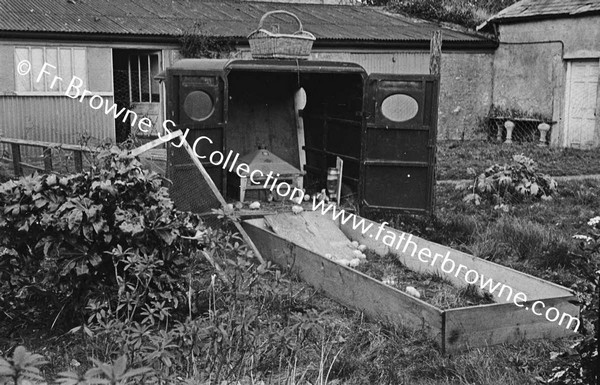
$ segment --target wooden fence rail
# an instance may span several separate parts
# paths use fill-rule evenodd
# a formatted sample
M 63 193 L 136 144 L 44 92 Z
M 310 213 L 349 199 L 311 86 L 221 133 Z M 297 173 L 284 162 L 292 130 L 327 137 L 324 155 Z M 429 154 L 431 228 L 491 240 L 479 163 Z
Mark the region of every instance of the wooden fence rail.
M 76 172 L 81 172 L 83 169 L 83 153 L 93 153 L 98 151 L 77 145 L 65 144 L 49 142 L 27 140 L 11 138 L 0 138 L 0 143 L 5 143 L 11 145 L 12 158 L 2 157 L 2 160 L 12 161 L 14 176 L 23 176 L 23 166 L 48 173 L 53 171 L 52 149 L 59 149 L 73 152 L 73 156 Z M 43 152 L 44 168 L 22 161 L 21 146 L 43 148 Z

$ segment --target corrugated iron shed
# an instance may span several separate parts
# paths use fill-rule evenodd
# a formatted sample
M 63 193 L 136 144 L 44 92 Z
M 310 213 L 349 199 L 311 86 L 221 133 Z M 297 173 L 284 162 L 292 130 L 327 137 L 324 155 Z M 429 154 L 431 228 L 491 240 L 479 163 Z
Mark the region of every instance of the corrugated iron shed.
M 594 13 L 600 13 L 600 0 L 522 0 L 503 10 L 491 18 L 488 22 L 498 22 L 514 20 L 520 20 L 536 18 L 542 18 L 562 16 L 570 16 Z
M 485 36 L 477 33 L 441 27 L 437 24 L 388 13 L 378 7 L 252 2 L 195 0 L 5 0 L 0 0 L 0 30 L 4 36 L 17 37 L 21 34 L 44 33 L 78 35 L 149 38 L 156 37 L 156 41 L 172 40 L 199 23 L 207 35 L 245 40 L 246 36 L 257 27 L 259 19 L 265 12 L 277 9 L 283 9 L 294 13 L 302 20 L 305 29 L 313 33 L 320 41 L 428 42 L 435 30 L 442 28 L 445 42 L 450 43 L 460 42 L 475 46 L 489 46 L 492 41 Z M 292 23 L 284 17 L 276 16 L 272 19 L 291 30 L 295 29 Z

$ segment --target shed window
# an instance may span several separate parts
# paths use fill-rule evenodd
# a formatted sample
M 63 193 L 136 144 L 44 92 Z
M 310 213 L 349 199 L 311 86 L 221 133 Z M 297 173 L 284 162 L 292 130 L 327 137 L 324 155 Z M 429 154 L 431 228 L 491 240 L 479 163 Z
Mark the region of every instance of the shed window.
M 82 80 L 83 84 L 82 89 L 87 88 L 87 73 L 86 48 L 56 47 L 39 47 L 32 46 L 28 47 L 15 47 L 15 60 L 16 92 L 63 93 L 68 87 L 74 76 Z M 30 62 L 30 71 L 24 71 L 23 63 Z M 45 70 L 49 74 L 43 74 L 41 78 L 38 77 L 47 62 Z M 63 80 L 55 80 L 56 75 Z M 22 75 L 23 71 L 27 74 Z
M 155 103 L 160 102 L 160 85 L 154 78 L 160 71 L 159 53 L 143 53 L 139 54 L 128 55 L 128 68 L 130 91 L 130 98 L 132 103 Z

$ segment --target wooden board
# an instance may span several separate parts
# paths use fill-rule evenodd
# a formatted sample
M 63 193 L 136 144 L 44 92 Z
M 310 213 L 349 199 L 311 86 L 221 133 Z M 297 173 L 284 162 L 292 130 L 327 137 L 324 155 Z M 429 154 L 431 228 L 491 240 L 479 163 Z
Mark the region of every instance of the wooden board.
M 299 214 L 287 213 L 281 213 L 273 215 L 265 216 L 265 222 L 269 229 L 284 238 L 300 246 L 323 256 L 327 254 L 331 255 L 333 259 L 350 259 L 354 258 L 351 242 L 338 227 L 335 222 L 317 212 L 305 212 Z
M 312 251 L 297 245 L 268 230 L 263 219 L 254 219 L 243 222 L 243 226 L 265 258 L 285 268 L 289 268 L 307 283 L 319 290 L 325 292 L 327 296 L 346 306 L 362 311 L 370 317 L 381 320 L 400 327 L 405 327 L 415 330 L 421 330 L 441 346 L 442 342 L 442 311 L 427 303 L 386 285 L 368 276 L 354 270 L 331 261 Z
M 524 339 L 533 339 L 542 338 L 553 339 L 572 336 L 577 334 L 566 328 L 569 321 L 567 317 L 562 326 L 557 323 L 550 322 L 542 315 L 533 314 L 531 307 L 535 301 L 523 302 L 524 307 L 519 307 L 511 303 L 484 305 L 465 308 L 449 309 L 444 312 L 444 338 L 443 347 L 446 352 L 464 350 L 469 348 L 504 343 L 516 343 Z M 579 307 L 567 302 L 575 297 L 545 298 L 543 302 L 546 308 L 542 309 L 538 304 L 535 311 L 544 313 L 549 307 L 555 307 L 560 311 L 575 317 L 579 317 Z

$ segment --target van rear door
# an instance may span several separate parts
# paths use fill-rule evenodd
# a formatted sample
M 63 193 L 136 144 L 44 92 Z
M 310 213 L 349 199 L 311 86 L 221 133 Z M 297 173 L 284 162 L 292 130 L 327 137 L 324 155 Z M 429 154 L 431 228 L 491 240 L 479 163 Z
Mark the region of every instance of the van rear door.
M 363 109 L 364 117 L 361 154 L 361 173 L 359 193 L 360 209 L 362 216 L 375 212 L 391 212 L 421 214 L 431 214 L 434 208 L 435 162 L 439 77 L 431 75 L 407 75 L 371 74 L 366 81 Z

